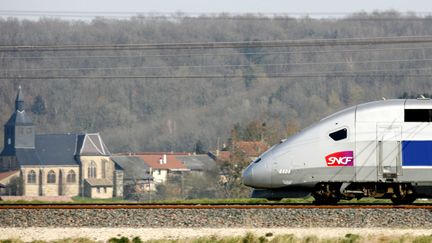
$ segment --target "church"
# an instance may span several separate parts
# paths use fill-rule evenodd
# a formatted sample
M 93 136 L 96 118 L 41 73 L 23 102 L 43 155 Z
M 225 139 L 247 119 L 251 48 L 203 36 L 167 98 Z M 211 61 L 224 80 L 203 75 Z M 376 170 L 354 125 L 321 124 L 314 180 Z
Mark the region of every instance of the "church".
M 0 186 L 6 187 L 14 177 L 19 179 L 13 180 L 17 189 L 12 194 L 27 196 L 83 196 L 94 198 L 102 198 L 123 197 L 123 170 L 111 160 L 111 154 L 101 137 L 99 133 L 85 133 L 75 134 L 71 133 L 59 134 L 36 134 L 36 128 L 31 118 L 25 111 L 22 91 L 19 87 L 15 103 L 15 110 L 4 126 L 4 142 L 3 149 L 0 155 L 0 175 L 5 175 L 0 181 Z

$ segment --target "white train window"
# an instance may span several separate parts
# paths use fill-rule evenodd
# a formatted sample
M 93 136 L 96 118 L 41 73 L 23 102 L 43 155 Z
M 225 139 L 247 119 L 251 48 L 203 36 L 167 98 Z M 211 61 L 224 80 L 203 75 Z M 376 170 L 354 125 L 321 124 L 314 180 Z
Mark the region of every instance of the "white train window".
M 431 122 L 432 114 L 432 110 L 430 109 L 405 109 L 405 122 Z
M 347 138 L 348 133 L 347 132 L 347 128 L 343 128 L 343 129 L 338 130 L 334 132 L 332 132 L 329 134 L 330 138 L 331 138 L 335 141 L 339 141 Z

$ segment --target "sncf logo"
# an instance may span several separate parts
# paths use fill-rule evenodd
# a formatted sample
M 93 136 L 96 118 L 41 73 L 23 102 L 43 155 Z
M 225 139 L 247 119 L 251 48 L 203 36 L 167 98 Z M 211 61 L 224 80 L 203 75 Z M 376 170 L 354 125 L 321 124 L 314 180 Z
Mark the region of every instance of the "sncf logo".
M 341 151 L 326 156 L 325 158 L 326 160 L 327 166 L 353 166 L 354 161 L 353 152 L 354 151 Z

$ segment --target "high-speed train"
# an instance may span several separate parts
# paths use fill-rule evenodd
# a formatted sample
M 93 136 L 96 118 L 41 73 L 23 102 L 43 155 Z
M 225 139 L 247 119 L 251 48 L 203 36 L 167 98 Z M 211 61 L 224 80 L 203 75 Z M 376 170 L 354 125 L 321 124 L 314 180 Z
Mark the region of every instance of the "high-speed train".
M 348 199 L 368 197 L 390 199 L 396 204 L 408 204 L 419 198 L 432 198 L 432 101 L 428 99 L 396 99 L 376 101 L 357 105 L 338 112 L 323 119 L 293 136 L 272 147 L 261 155 L 243 171 L 243 184 L 253 188 L 252 197 L 278 200 L 283 198 L 304 197 L 312 194 L 317 204 L 331 204 L 336 203 L 341 199 Z

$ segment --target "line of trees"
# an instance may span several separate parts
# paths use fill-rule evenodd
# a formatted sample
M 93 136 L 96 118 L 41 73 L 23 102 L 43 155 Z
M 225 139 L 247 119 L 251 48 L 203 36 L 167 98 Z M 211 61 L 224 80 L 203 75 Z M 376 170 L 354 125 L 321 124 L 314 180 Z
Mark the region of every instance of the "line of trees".
M 0 123 L 5 123 L 13 110 L 15 95 L 18 85 L 22 84 L 25 95 L 26 110 L 32 113 L 39 133 L 87 131 L 92 132 L 99 131 L 112 151 L 143 151 L 147 150 L 178 151 L 208 150 L 217 147 L 217 141 L 226 141 L 231 135 L 231 129 L 237 124 L 247 130 L 241 131 L 246 138 L 255 139 L 265 135 L 271 144 L 335 111 L 347 106 L 384 97 L 395 98 L 410 94 L 430 93 L 431 83 L 426 71 L 420 69 L 429 68 L 432 49 L 429 44 L 409 44 L 403 45 L 325 47 L 220 49 L 203 50 L 101 51 L 51 52 L 0 52 L 1 76 L 48 76 L 161 75 L 247 75 L 243 78 L 166 79 L 117 79 L 95 80 L 90 79 L 26 80 L 0 80 Z M 174 20 L 137 17 L 126 20 L 96 19 L 90 22 L 71 22 L 53 19 L 42 19 L 38 21 L 19 20 L 11 18 L 0 20 L 0 45 L 48 45 L 158 43 L 184 43 L 259 40 L 326 39 L 397 36 L 432 35 L 432 18 L 412 16 L 406 19 L 397 12 L 367 14 L 362 13 L 341 19 L 268 19 L 250 16 L 246 19 L 217 17 L 197 19 L 184 17 Z M 396 76 L 391 71 L 384 75 L 298 77 L 294 78 L 268 78 L 273 73 L 355 72 L 369 70 L 400 70 Z

